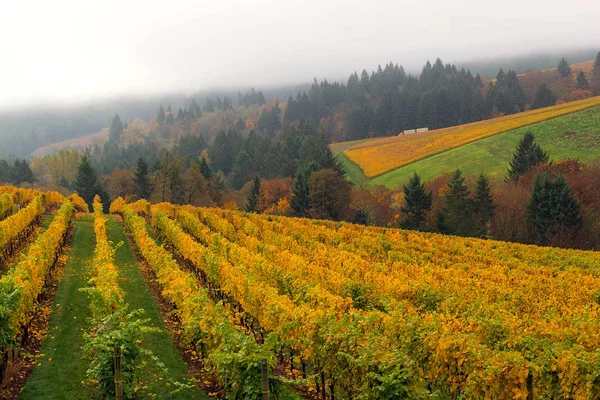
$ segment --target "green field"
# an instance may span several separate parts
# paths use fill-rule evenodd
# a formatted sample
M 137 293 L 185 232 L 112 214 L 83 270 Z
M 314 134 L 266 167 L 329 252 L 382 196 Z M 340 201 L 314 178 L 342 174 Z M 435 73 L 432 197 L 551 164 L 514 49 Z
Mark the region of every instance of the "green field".
M 407 182 L 409 177 L 416 171 L 424 180 L 429 180 L 460 167 L 466 176 L 477 175 L 482 172 L 495 181 L 501 181 L 504 177 L 516 146 L 525 132 L 531 131 L 541 145 L 550 155 L 550 159 L 556 161 L 575 157 L 585 163 L 600 159 L 600 106 L 536 124 L 503 133 L 441 153 L 389 172 L 369 180 L 370 184 L 396 188 Z M 335 155 L 346 168 L 348 179 L 358 184 L 367 180 L 358 166 L 353 163 L 341 152 Z

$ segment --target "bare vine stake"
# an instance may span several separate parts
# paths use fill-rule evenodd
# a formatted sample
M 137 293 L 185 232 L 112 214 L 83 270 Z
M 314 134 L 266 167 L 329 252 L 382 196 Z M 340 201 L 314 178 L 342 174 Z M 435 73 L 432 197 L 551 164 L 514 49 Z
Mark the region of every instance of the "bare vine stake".
M 268 379 L 267 360 L 265 359 L 264 358 L 261 362 L 262 387 L 263 399 L 264 400 L 269 400 L 269 388 Z
M 116 400 L 123 400 L 123 385 L 122 366 L 121 362 L 122 356 L 122 352 L 120 346 L 115 346 L 114 351 L 114 374 L 115 390 L 115 394 Z

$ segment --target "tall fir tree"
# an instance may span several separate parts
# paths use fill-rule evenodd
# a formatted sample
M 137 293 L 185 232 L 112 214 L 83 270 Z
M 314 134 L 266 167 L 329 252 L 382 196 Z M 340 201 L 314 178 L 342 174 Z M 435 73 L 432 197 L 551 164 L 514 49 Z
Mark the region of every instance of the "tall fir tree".
M 141 157 L 137 160 L 137 164 L 134 173 L 134 182 L 135 184 L 137 197 L 140 199 L 148 199 L 152 192 L 152 186 L 148 174 L 149 174 L 147 162 Z
M 576 81 L 576 85 L 577 89 L 582 90 L 587 90 L 589 87 L 589 83 L 587 78 L 584 72 L 580 71 L 577 75 Z
M 432 192 L 426 192 L 424 185 L 421 181 L 419 175 L 415 172 L 413 176 L 409 180 L 408 185 L 403 185 L 404 197 L 405 204 L 403 205 L 401 210 L 405 215 L 400 222 L 400 227 L 406 229 L 419 230 L 423 230 L 423 224 L 425 220 L 426 214 L 430 209 L 432 204 Z
M 476 182 L 475 191 L 473 199 L 473 208 L 475 219 L 475 235 L 481 237 L 486 237 L 488 230 L 488 225 L 494 213 L 495 206 L 491 192 L 491 185 L 489 180 L 482 172 Z
M 116 113 L 111 122 L 109 130 L 109 140 L 114 143 L 119 143 L 120 138 L 122 133 L 124 129 L 124 126 L 118 114 L 117 115 Z
M 255 176 L 252 187 L 250 191 L 247 196 L 247 200 L 245 208 L 245 211 L 254 213 L 258 212 L 258 206 L 261 188 L 259 176 Z
M 25 159 L 21 160 L 17 159 L 14 163 L 14 167 L 10 171 L 12 176 L 11 180 L 13 184 L 18 185 L 24 182 L 30 183 L 34 183 L 37 179 L 33 173 L 29 164 Z
M 78 169 L 74 184 L 75 191 L 78 193 L 91 209 L 93 204 L 93 200 L 96 195 L 99 195 L 105 208 L 107 207 L 109 202 L 108 195 L 102 186 L 88 156 L 84 155 L 81 160 Z
M 552 179 L 546 174 L 538 174 L 535 178 L 531 196 L 527 206 L 527 221 L 537 236 L 537 242 L 543 245 L 547 245 L 551 237 L 561 237 L 573 235 L 581 227 L 580 208 L 580 202 L 574 195 L 563 175 L 559 175 L 556 179 Z
M 535 137 L 531 132 L 527 132 L 520 141 L 510 163 L 507 179 L 516 182 L 527 172 L 535 166 L 539 164 L 548 162 L 549 156 L 535 141 Z
M 298 168 L 295 178 L 293 190 L 293 194 L 291 200 L 291 206 L 296 216 L 305 217 L 309 216 L 309 211 L 311 206 L 311 202 L 309 186 L 309 180 L 312 173 L 318 170 L 319 166 L 314 162 L 309 162 L 302 165 Z
M 568 63 L 564 57 L 559 61 L 557 68 L 558 72 L 559 72 L 560 76 L 564 78 L 569 76 L 571 73 L 571 69 Z
M 550 88 L 545 82 L 541 82 L 536 88 L 534 94 L 532 104 L 532 109 L 536 109 L 551 106 L 556 103 L 556 98 Z
M 200 160 L 200 170 L 203 176 L 208 180 L 212 178 L 214 174 L 211 167 L 206 158 L 206 157 L 202 156 Z
M 471 236 L 474 234 L 473 219 L 473 207 L 472 200 L 469 196 L 469 189 L 465 183 L 465 179 L 462 175 L 461 169 L 457 169 L 448 185 L 448 192 L 446 193 L 444 206 L 441 215 L 442 224 L 448 233 L 463 236 Z
M 162 105 L 160 105 L 157 115 L 157 121 L 160 125 L 164 124 L 166 118 L 165 113 L 165 111 Z

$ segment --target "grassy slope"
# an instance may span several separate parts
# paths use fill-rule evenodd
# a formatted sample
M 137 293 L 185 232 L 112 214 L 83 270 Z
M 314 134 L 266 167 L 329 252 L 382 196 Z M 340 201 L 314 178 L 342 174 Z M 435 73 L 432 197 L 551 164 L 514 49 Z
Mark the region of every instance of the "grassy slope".
M 25 386 L 20 399 L 81 399 L 90 398 L 92 393 L 84 388 L 82 383 L 85 379 L 86 366 L 82 360 L 83 331 L 87 326 L 87 320 L 90 316 L 87 295 L 78 290 L 86 285 L 85 264 L 93 257 L 94 245 L 94 234 L 92 224 L 92 217 L 88 215 L 76 220 L 71 252 L 53 304 L 50 317 L 48 337 L 43 341 L 40 360 L 32 375 Z
M 522 135 L 529 130 L 535 134 L 537 140 L 550 155 L 551 160 L 561 160 L 577 157 L 584 162 L 589 162 L 600 158 L 600 107 L 596 107 L 526 127 L 510 131 L 459 147 L 394 170 L 370 180 L 371 184 L 384 185 L 391 188 L 399 187 L 403 183 L 416 171 L 425 180 L 431 179 L 460 167 L 466 175 L 476 175 L 483 172 L 496 180 L 503 179 L 515 148 Z M 354 182 L 358 182 L 362 179 L 366 179 L 358 167 L 354 165 L 355 169 L 348 177 Z M 336 155 L 346 165 L 351 162 L 343 155 Z M 573 129 L 574 135 L 568 135 L 564 133 Z
M 94 245 L 93 216 L 87 215 L 76 219 L 71 253 L 53 305 L 50 322 L 49 335 L 42 345 L 42 357 L 25 387 L 21 399 L 87 399 L 93 396 L 93 391 L 82 386 L 88 364 L 82 357 L 83 331 L 88 325 L 89 312 L 87 294 L 79 291 L 79 288 L 87 286 L 86 264 L 93 258 Z M 116 243 L 123 241 L 123 245 L 117 250 L 115 257 L 116 264 L 121 268 L 121 285 L 126 295 L 126 299 L 132 309 L 145 308 L 145 317 L 151 319 L 151 324 L 165 329 L 155 302 L 137 268 L 135 257 L 125 237 L 121 224 L 111 217 L 107 229 L 109 239 Z M 180 357 L 167 332 L 163 330 L 162 334 L 155 334 L 147 339 L 146 344 L 166 365 L 170 372 L 170 376 L 179 379 L 183 378 L 187 371 L 187 366 Z M 149 390 L 160 398 L 171 398 L 162 383 L 157 381 Z M 183 399 L 199 399 L 207 397 L 198 389 L 193 393 L 180 393 L 172 398 Z M 149 367 L 142 375 L 151 382 L 155 381 L 153 368 Z

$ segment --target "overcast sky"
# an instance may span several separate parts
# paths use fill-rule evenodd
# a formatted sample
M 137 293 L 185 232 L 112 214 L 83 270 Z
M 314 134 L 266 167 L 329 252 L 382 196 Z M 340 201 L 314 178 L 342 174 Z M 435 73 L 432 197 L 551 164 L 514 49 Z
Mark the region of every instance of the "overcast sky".
M 180 0 L 37 0 L 33 1 L 7 1 L 0 10 L 0 106 L 45 102 L 81 101 L 108 96 L 181 90 L 190 93 L 206 87 L 308 82 L 315 75 L 318 79 L 345 77 L 353 70 L 373 69 L 391 60 L 413 69 L 440 55 L 445 61 L 467 60 L 582 45 L 600 45 L 600 0 L 470 0 L 460 1 L 438 0 L 375 0 L 365 1 L 343 0 L 222 0 L 202 1 Z

